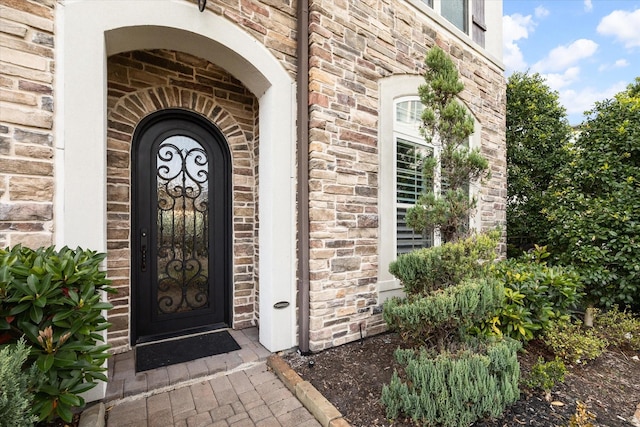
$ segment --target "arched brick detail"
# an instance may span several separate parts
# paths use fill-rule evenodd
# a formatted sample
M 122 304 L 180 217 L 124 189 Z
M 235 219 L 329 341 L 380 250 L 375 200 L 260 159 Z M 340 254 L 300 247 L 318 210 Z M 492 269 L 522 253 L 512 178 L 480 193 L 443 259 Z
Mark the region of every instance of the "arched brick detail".
M 135 52 L 119 55 L 114 59 L 113 73 L 109 69 L 109 102 L 107 136 L 107 258 L 109 276 L 119 293 L 108 296 L 114 307 L 109 314 L 109 320 L 113 325 L 108 332 L 108 340 L 115 352 L 124 351 L 130 347 L 129 336 L 131 273 L 130 231 L 131 227 L 131 146 L 133 134 L 138 123 L 145 117 L 159 110 L 170 108 L 181 108 L 199 113 L 220 129 L 229 146 L 232 162 L 233 234 L 233 296 L 232 319 L 234 328 L 241 328 L 253 325 L 257 316 L 257 255 L 258 216 L 257 207 L 257 158 L 258 148 L 257 125 L 257 101 L 255 97 L 244 94 L 232 97 L 242 87 L 238 81 L 232 82 L 236 87 L 222 84 L 228 91 L 217 90 L 215 85 L 191 84 L 196 89 L 178 86 L 187 84 L 174 78 L 170 71 L 164 78 L 177 84 L 151 85 L 153 78 L 145 75 L 148 86 L 138 89 L 133 86 L 142 84 L 131 77 L 138 66 L 130 60 L 136 58 Z M 211 64 L 199 61 L 199 67 L 229 80 L 233 78 Z M 191 67 L 197 59 L 189 57 L 183 60 Z M 118 76 L 124 69 L 128 73 L 126 86 L 122 76 Z M 158 51 L 162 55 L 177 55 L 173 52 Z M 127 63 L 128 67 L 124 68 L 121 63 Z

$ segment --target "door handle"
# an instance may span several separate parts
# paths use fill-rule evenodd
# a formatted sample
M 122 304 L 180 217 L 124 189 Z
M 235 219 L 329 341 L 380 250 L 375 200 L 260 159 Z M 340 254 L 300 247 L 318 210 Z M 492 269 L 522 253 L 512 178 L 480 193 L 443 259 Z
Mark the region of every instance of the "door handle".
M 142 228 L 140 234 L 140 244 L 141 258 L 140 267 L 141 271 L 145 272 L 147 268 L 147 252 L 148 238 L 148 234 L 147 229 Z

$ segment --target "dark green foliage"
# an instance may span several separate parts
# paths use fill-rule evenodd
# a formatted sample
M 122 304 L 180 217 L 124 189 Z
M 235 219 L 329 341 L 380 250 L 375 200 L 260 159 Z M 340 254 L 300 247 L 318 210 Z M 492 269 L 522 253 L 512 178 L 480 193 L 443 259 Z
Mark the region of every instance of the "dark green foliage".
M 495 250 L 499 237 L 498 231 L 486 235 L 479 235 L 455 242 L 446 243 L 441 246 L 423 249 L 399 256 L 397 260 L 390 265 L 390 272 L 402 282 L 407 295 L 403 298 L 393 298 L 387 301 L 383 309 L 383 317 L 391 329 L 397 331 L 402 338 L 418 345 L 431 344 L 443 350 L 451 343 L 463 339 L 469 328 L 487 318 L 488 314 L 496 309 L 501 300 L 504 290 L 499 280 L 485 278 L 487 266 L 496 256 Z
M 588 302 L 600 306 L 609 307 L 616 304 L 640 311 L 640 206 L 640 78 L 613 99 L 598 103 L 583 126 L 572 150 L 570 160 L 557 174 L 551 186 L 552 194 L 555 200 L 545 211 L 550 224 L 549 241 L 553 243 L 553 249 L 561 263 L 575 265 L 583 279 Z
M 509 256 L 516 256 L 535 244 L 544 245 L 547 240 L 547 222 L 541 210 L 546 204 L 549 183 L 559 168 L 567 161 L 568 153 L 566 147 L 572 130 L 566 117 L 566 111 L 559 103 L 558 94 L 550 89 L 539 74 L 515 73 L 509 77 L 507 85 L 506 137 L 507 149 L 508 189 L 507 212 L 507 239 L 509 246 Z
M 423 425 L 460 426 L 467 426 L 479 418 L 487 416 L 498 417 L 507 405 L 514 403 L 519 397 L 518 381 L 520 373 L 516 354 L 521 345 L 517 341 L 503 340 L 493 343 L 473 346 L 469 349 L 451 353 L 441 353 L 435 356 L 428 351 L 396 350 L 396 358 L 404 367 L 407 381 L 402 381 L 396 371 L 389 385 L 383 387 L 382 401 L 386 408 L 388 418 L 395 419 L 400 413 L 408 414 L 415 420 Z
M 488 161 L 480 154 L 478 149 L 468 149 L 465 145 L 474 130 L 474 119 L 456 97 L 464 88 L 454 64 L 442 49 L 435 47 L 428 52 L 425 62 L 427 69 L 425 73 L 425 84 L 419 87 L 420 98 L 425 107 L 422 114 L 423 134 L 428 141 L 435 138 L 441 143 L 440 164 L 441 181 L 448 185 L 448 190 L 439 195 L 430 190 L 421 195 L 415 206 L 408 210 L 406 218 L 407 224 L 417 232 L 439 230 L 445 242 L 456 240 L 467 235 L 469 212 L 475 207 L 476 201 L 469 198 L 467 184 L 488 175 Z M 424 165 L 424 174 L 426 182 L 432 182 L 438 163 L 434 161 L 427 161 Z
M 18 246 L 11 249 L 0 249 L 0 338 L 14 340 L 24 337 L 31 348 L 29 362 L 35 362 L 45 381 L 37 390 L 32 411 L 42 420 L 49 420 L 58 416 L 69 423 L 72 419 L 72 407 L 82 407 L 85 401 L 78 395 L 96 386 L 98 381 L 106 381 L 102 366 L 108 355 L 107 350 L 110 346 L 98 344 L 104 339 L 98 332 L 110 327 L 101 313 L 112 305 L 102 301 L 102 291 L 112 292 L 105 274 L 99 267 L 105 256 L 89 250 L 64 248 L 57 252 L 54 247 L 34 250 Z
M 23 369 L 31 348 L 21 339 L 15 344 L 0 345 L 0 427 L 25 427 L 32 426 L 39 419 L 30 411 L 34 397 L 34 388 L 40 385 L 39 373 L 35 364 Z
M 581 283 L 580 278 L 571 268 L 559 266 L 548 266 L 545 260 L 549 255 L 545 247 L 536 246 L 534 250 L 518 258 L 499 262 L 492 267 L 492 271 L 504 284 L 505 293 L 503 302 L 492 318 L 485 322 L 481 329 L 486 333 L 492 332 L 505 335 L 518 340 L 527 341 L 536 337 L 543 333 L 551 322 L 561 320 L 567 321 L 571 312 L 575 310 L 580 296 Z
M 557 356 L 553 361 L 545 362 L 543 358 L 539 357 L 538 361 L 533 365 L 525 383 L 530 389 L 538 389 L 543 391 L 549 393 L 556 384 L 560 382 L 564 382 L 565 376 L 567 370 L 565 364 Z
M 516 353 L 519 343 L 505 338 L 488 344 L 476 340 L 475 345 L 470 345 L 469 330 L 475 328 L 498 307 L 504 292 L 501 282 L 487 273 L 486 264 L 495 258 L 495 246 L 500 234 L 493 232 L 491 236 L 482 235 L 405 255 L 410 262 L 400 261 L 393 270 L 403 271 L 403 277 L 411 278 L 413 285 L 407 288 L 406 298 L 393 298 L 385 303 L 383 316 L 390 328 L 397 330 L 402 337 L 422 350 L 397 351 L 396 358 L 405 367 L 404 374 L 395 373 L 392 381 L 382 394 L 388 417 L 396 417 L 399 412 L 430 425 L 437 423 L 444 425 L 465 425 L 485 415 L 497 416 L 504 410 L 505 406 L 517 400 L 519 368 Z M 434 350 L 426 350 L 430 344 Z

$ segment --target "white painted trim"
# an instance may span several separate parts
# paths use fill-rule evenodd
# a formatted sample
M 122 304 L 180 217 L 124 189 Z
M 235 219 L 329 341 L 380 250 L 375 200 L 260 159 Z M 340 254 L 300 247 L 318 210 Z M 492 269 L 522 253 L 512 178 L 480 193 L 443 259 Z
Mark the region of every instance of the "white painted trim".
M 57 155 L 64 159 L 57 182 L 60 227 L 56 239 L 59 244 L 78 245 L 100 251 L 106 251 L 106 169 L 107 57 L 118 52 L 139 49 L 174 49 L 202 57 L 224 68 L 245 84 L 260 99 L 260 149 L 259 169 L 260 179 L 260 267 L 260 343 L 272 352 L 293 347 L 296 342 L 296 292 L 295 269 L 296 232 L 295 215 L 295 82 L 279 61 L 259 42 L 232 22 L 210 12 L 200 13 L 192 2 L 170 0 L 148 1 L 59 0 L 56 45 L 61 53 L 57 63 L 56 91 L 64 101 L 57 105 Z M 276 311 L 272 305 L 279 301 L 290 301 L 290 307 Z
M 394 112 L 395 101 L 404 98 L 414 97 L 418 95 L 418 87 L 424 83 L 424 77 L 420 75 L 398 75 L 380 79 L 379 84 L 379 168 L 380 172 L 379 181 L 379 200 L 389 202 L 379 204 L 379 236 L 378 291 L 380 304 L 392 296 L 398 295 L 402 288 L 398 280 L 394 278 L 388 270 L 389 264 L 396 259 L 396 243 L 397 239 L 396 218 L 396 175 L 395 164 L 396 154 L 394 124 L 395 119 Z M 470 217 L 470 228 L 480 230 L 481 222 L 481 192 L 480 183 L 470 183 L 470 197 L 476 197 L 478 201 L 476 210 Z M 470 148 L 481 148 L 482 125 L 474 115 L 474 133 L 470 138 Z M 433 245 L 440 245 L 439 230 L 435 230 L 433 238 Z M 439 156 L 437 141 L 434 145 L 434 155 Z M 473 115 L 464 102 L 459 100 L 466 108 Z
M 397 238 L 396 217 L 395 156 L 396 156 L 394 134 L 394 100 L 399 98 L 417 95 L 419 86 L 424 83 L 424 78 L 419 75 L 397 75 L 381 79 L 379 83 L 379 169 L 380 173 L 379 182 L 379 201 L 389 201 L 389 203 L 379 203 L 379 253 L 378 282 L 379 304 L 383 303 L 389 297 L 397 294 L 401 288 L 399 283 L 388 271 L 389 264 L 396 259 L 396 242 Z

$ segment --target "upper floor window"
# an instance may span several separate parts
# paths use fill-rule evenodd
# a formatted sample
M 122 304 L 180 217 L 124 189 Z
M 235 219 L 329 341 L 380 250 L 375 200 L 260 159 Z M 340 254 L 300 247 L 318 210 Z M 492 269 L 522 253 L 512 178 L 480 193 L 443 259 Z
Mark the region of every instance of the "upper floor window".
M 485 0 L 421 0 L 421 2 L 432 8 L 435 12 L 439 14 L 463 32 L 470 35 L 474 41 L 483 47 L 485 46 L 485 34 L 487 30 L 485 22 Z
M 467 27 L 468 11 L 467 0 L 443 0 L 441 3 L 441 15 L 462 31 L 468 34 L 468 25 Z

